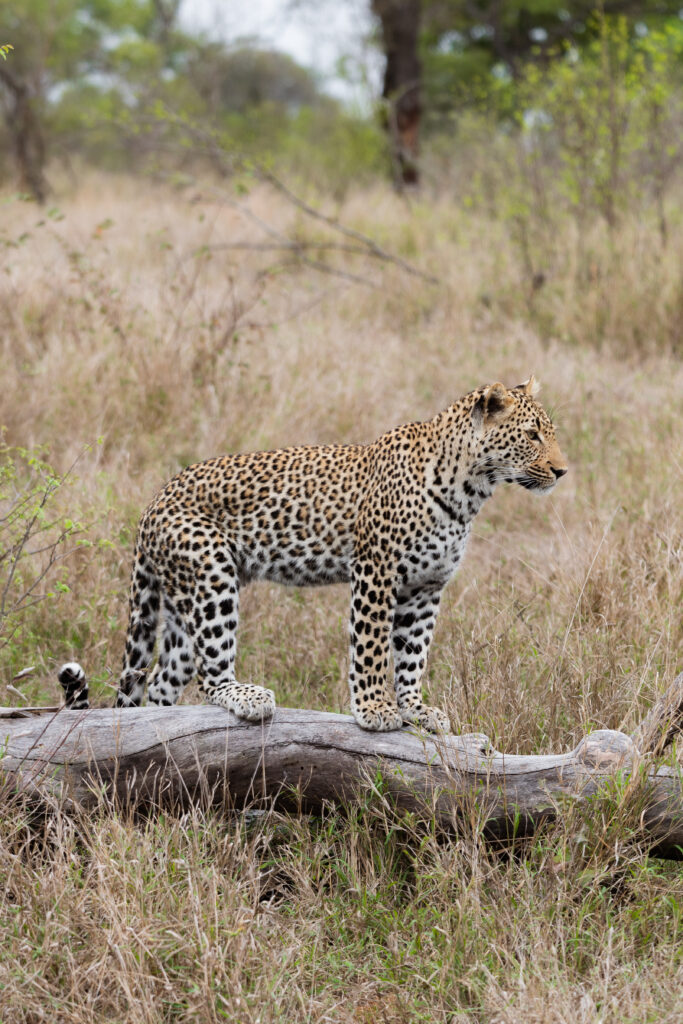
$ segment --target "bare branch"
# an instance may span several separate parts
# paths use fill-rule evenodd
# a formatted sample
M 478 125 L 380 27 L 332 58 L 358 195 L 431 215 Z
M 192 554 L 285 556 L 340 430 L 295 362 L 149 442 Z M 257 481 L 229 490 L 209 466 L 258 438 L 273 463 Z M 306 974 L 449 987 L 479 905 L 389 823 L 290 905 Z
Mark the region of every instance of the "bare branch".
M 324 224 L 333 231 L 358 243 L 366 255 L 398 267 L 406 273 L 435 285 L 443 284 L 441 279 L 418 268 L 382 247 L 371 237 L 342 223 L 312 206 L 291 190 L 285 183 L 266 167 L 237 155 L 227 154 L 216 137 L 208 131 L 188 122 L 184 119 L 169 112 L 167 116 L 170 122 L 203 146 L 205 155 L 209 157 L 217 171 L 224 177 L 231 175 L 238 171 L 251 173 L 256 179 L 268 184 L 308 217 Z M 223 197 L 227 203 L 239 209 L 271 236 L 285 242 L 292 242 L 250 210 L 229 197 Z M 349 279 L 361 283 L 368 283 L 363 279 L 350 274 Z M 315 268 L 327 270 L 326 264 Z

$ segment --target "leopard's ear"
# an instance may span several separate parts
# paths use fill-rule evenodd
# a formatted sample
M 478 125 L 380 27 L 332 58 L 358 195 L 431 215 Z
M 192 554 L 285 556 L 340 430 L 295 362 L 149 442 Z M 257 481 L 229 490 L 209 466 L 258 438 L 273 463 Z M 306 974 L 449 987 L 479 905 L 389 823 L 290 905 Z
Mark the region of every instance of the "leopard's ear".
M 513 390 L 523 390 L 529 397 L 533 397 L 540 391 L 540 385 L 532 374 L 528 380 L 516 386 Z
M 477 400 L 472 410 L 472 421 L 476 427 L 482 426 L 486 429 L 504 421 L 510 413 L 514 404 L 514 398 L 500 382 L 486 387 Z

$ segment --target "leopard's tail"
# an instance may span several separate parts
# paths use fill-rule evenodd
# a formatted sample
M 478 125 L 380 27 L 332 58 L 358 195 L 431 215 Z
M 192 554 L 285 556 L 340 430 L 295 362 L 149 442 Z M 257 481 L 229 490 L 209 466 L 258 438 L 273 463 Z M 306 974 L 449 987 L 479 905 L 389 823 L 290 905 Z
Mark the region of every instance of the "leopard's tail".
M 156 575 L 144 556 L 136 552 L 130 592 L 130 615 L 122 669 L 119 681 L 115 707 L 140 706 L 144 694 L 147 672 L 154 650 L 160 618 L 161 589 Z M 88 685 L 84 671 L 77 662 L 68 662 L 61 667 L 58 674 L 58 680 L 64 691 L 66 708 L 76 710 L 89 708 Z
M 77 662 L 69 662 L 61 666 L 58 675 L 58 680 L 65 693 L 65 708 L 73 710 L 81 710 L 89 708 L 89 696 L 88 683 L 83 668 Z

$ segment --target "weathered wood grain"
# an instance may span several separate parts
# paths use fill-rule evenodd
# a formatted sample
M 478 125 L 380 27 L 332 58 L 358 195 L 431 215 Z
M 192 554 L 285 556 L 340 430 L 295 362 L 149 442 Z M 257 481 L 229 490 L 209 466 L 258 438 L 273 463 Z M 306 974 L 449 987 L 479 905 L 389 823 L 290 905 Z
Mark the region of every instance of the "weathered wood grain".
M 363 732 L 350 716 L 281 708 L 270 721 L 253 725 L 216 706 L 183 706 L 167 708 L 64 710 L 0 718 L 0 770 L 11 775 L 17 787 L 32 793 L 50 793 L 88 808 L 95 805 L 102 791 L 118 802 L 136 805 L 168 800 L 184 806 L 203 798 L 240 808 L 266 799 L 315 811 L 330 802 L 353 802 L 362 788 L 381 771 L 382 789 L 401 808 L 435 815 L 446 828 L 455 828 L 464 811 L 474 808 L 491 838 L 508 838 L 515 834 L 532 832 L 539 822 L 561 813 L 563 799 L 589 799 L 616 772 L 645 771 L 633 738 L 607 729 L 589 735 L 569 754 L 537 756 L 506 755 L 489 749 L 486 738 L 477 735 L 434 737 L 407 730 L 383 734 Z M 683 794 L 679 775 L 662 767 L 646 780 L 641 819 L 643 833 L 657 855 L 683 860 Z

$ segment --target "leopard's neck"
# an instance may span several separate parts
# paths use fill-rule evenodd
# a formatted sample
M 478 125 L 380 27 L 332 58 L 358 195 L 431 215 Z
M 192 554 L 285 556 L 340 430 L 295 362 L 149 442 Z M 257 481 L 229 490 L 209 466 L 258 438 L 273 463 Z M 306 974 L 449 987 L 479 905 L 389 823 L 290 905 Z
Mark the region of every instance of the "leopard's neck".
M 427 426 L 430 434 L 432 455 L 427 470 L 427 486 L 434 504 L 454 521 L 465 525 L 470 523 L 493 492 L 495 485 L 495 478 L 481 458 L 480 440 L 476 435 L 471 422 L 470 413 L 476 396 L 469 395 L 437 416 Z

